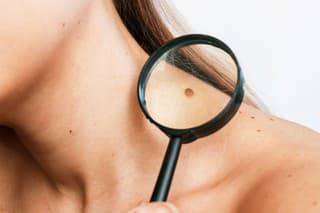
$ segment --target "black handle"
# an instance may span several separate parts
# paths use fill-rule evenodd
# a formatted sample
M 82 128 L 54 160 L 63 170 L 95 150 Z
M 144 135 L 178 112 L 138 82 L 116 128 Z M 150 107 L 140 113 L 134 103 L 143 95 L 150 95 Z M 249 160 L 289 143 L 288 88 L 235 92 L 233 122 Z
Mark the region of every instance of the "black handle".
M 182 143 L 180 137 L 172 137 L 170 140 L 164 159 L 162 163 L 161 169 L 151 198 L 150 202 L 157 201 L 166 201 L 169 191 L 172 180 L 181 148 Z

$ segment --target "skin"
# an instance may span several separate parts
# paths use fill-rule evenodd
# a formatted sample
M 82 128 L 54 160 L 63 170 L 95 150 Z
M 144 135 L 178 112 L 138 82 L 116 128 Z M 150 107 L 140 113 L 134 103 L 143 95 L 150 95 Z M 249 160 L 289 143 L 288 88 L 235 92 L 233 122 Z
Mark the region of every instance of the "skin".
M 5 8 L 0 15 L 0 49 L 0 122 L 1 126 L 0 132 L 0 212 L 180 212 L 215 212 L 224 213 L 241 212 L 248 213 L 261 212 L 320 212 L 320 206 L 320 171 L 320 135 L 307 128 L 260 111 L 243 103 L 237 114 L 225 127 L 214 134 L 183 147 L 167 203 L 146 203 L 139 206 L 140 201 L 148 201 L 166 148 L 168 138 L 145 119 L 138 105 L 135 90 L 139 71 L 148 57 L 125 28 L 110 1 L 94 0 L 46 1 L 35 0 L 21 1 L 0 1 L 0 7 Z M 188 86 L 194 91 L 192 99 L 199 94 L 193 84 Z

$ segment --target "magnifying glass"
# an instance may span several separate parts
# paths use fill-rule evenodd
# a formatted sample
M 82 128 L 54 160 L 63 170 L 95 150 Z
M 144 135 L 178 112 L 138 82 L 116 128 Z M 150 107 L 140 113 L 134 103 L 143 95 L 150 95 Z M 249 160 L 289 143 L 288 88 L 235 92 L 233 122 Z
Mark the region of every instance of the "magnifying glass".
M 142 110 L 147 119 L 156 126 L 170 138 L 168 146 L 152 196 L 150 201 L 166 201 L 172 180 L 182 144 L 193 142 L 198 138 L 204 137 L 217 131 L 229 122 L 237 111 L 244 97 L 244 79 L 238 62 L 232 50 L 224 43 L 216 38 L 207 35 L 197 34 L 189 34 L 174 39 L 165 44 L 152 54 L 143 67 L 139 77 L 137 91 L 139 103 Z

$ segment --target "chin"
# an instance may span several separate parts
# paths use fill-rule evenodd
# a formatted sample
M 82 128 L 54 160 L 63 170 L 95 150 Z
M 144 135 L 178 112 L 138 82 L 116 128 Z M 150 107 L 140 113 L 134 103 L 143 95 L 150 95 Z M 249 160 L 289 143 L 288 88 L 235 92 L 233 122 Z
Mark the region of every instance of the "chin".
M 18 82 L 14 82 L 13 80 L 13 76 L 8 74 L 9 75 L 3 75 L 3 72 L 2 75 L 0 77 L 0 109 L 1 109 L 3 105 L 7 103 L 8 101 L 14 94 L 15 87 L 19 86 L 18 85 Z
M 2 109 L 4 105 L 9 105 L 7 104 L 11 101 L 10 100 L 14 99 L 15 93 L 19 92 L 18 91 L 18 82 L 14 82 L 12 78 L 14 76 L 1 76 L 0 79 L 0 109 Z
M 6 117 L 7 117 L 9 113 L 9 109 L 12 108 L 12 103 L 14 90 L 13 92 L 10 86 L 9 87 L 7 82 L 3 82 L 4 80 L 1 76 L 0 81 L 0 126 L 4 124 L 4 121 Z
M 8 116 L 12 115 L 13 111 L 19 104 L 21 102 L 25 99 L 30 91 L 32 84 L 31 78 L 26 76 L 27 74 L 22 72 L 14 71 L 10 71 L 7 75 L 5 72 L 0 77 L 0 126 Z M 16 72 L 16 75 L 12 74 Z

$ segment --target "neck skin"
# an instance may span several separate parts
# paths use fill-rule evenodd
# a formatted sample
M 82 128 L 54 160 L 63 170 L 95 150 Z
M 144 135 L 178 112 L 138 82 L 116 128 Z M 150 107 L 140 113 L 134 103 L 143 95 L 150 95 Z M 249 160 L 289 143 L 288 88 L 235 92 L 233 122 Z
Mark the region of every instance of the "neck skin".
M 106 3 L 106 5 L 93 5 L 83 16 L 83 20 L 71 30 L 69 36 L 58 50 L 56 56 L 44 68 L 47 74 L 30 90 L 28 98 L 20 101 L 7 116 L 5 124 L 13 128 L 26 147 L 61 194 L 65 195 L 74 201 L 86 206 L 113 205 L 120 205 L 136 198 L 148 199 L 158 172 L 168 140 L 166 136 L 145 119 L 138 105 L 136 94 L 136 84 L 139 72 L 148 56 L 135 41 L 125 28 L 114 8 Z M 238 122 L 236 118 L 221 131 L 203 140 L 214 140 L 219 141 L 220 145 L 215 145 L 214 151 L 207 155 L 216 154 L 215 159 L 220 159 L 218 164 L 209 168 L 213 170 L 212 183 L 218 182 L 239 165 L 227 160 L 221 160 L 231 152 L 237 149 L 237 143 L 226 145 L 224 137 L 228 134 L 228 140 L 233 140 L 233 127 Z M 202 145 L 200 141 L 199 144 L 191 145 L 183 151 L 181 159 L 190 157 L 193 149 Z M 183 175 L 183 171 L 190 171 L 185 168 L 177 169 L 177 179 Z M 143 184 L 147 191 L 138 190 Z M 193 164 L 189 163 L 191 171 Z M 221 149 L 225 150 L 219 154 Z

